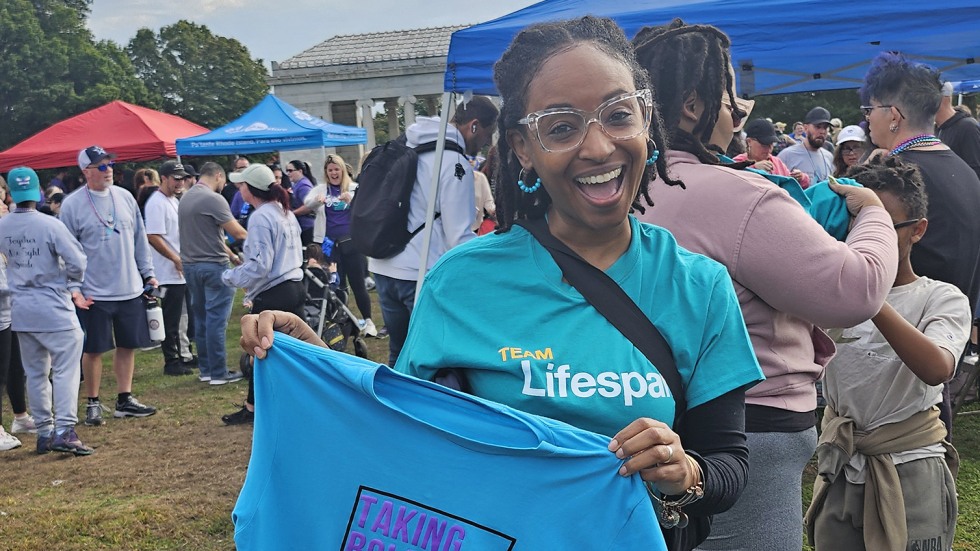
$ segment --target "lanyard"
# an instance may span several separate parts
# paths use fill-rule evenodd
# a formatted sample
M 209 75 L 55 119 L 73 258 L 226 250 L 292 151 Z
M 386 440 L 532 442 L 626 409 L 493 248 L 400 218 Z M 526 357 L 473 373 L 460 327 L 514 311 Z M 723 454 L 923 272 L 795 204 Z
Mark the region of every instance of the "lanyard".
M 95 214 L 100 223 L 106 227 L 106 234 L 109 235 L 113 232 L 120 234 L 119 230 L 115 228 L 116 205 L 114 199 L 111 188 L 108 189 L 113 211 L 104 220 L 102 217 L 96 206 L 90 189 L 86 185 L 85 189 L 87 197 L 88 197 L 90 206 Z

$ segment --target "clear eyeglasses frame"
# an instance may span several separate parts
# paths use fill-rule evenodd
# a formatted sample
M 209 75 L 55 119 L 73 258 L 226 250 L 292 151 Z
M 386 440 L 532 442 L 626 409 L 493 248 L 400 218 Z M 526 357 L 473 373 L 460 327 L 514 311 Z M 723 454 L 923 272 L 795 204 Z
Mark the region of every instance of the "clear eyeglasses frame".
M 544 151 L 557 153 L 570 151 L 580 146 L 584 141 L 591 123 L 597 123 L 604 134 L 615 140 L 625 140 L 635 138 L 648 130 L 652 115 L 653 104 L 652 93 L 649 89 L 643 89 L 610 98 L 590 112 L 568 107 L 551 108 L 530 113 L 517 122 L 530 128 Z

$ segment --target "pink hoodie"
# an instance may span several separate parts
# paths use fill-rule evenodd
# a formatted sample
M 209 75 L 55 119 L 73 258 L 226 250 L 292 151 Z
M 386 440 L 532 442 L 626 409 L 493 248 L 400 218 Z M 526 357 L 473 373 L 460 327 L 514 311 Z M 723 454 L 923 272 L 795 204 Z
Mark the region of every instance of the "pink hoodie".
M 849 327 L 869 319 L 879 311 L 895 280 L 898 263 L 897 238 L 890 217 L 882 207 L 866 207 L 859 213 L 845 243 L 832 238 L 787 193 L 757 174 L 702 164 L 690 153 L 670 151 L 667 155 L 669 175 L 684 182 L 686 189 L 655 181 L 650 188 L 655 205 L 637 218 L 669 229 L 684 248 L 705 255 L 725 265 L 732 277 L 750 337 L 766 380 L 747 391 L 746 403 L 800 412 L 813 411 L 816 406 L 815 383 L 835 351 L 833 343 L 819 327 Z

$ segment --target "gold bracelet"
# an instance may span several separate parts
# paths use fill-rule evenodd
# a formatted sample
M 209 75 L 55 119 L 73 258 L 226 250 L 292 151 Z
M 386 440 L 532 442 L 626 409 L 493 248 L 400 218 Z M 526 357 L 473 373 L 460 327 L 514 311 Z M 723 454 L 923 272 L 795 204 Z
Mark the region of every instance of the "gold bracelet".
M 695 473 L 695 481 L 693 485 L 685 490 L 677 500 L 667 500 L 658 496 L 654 486 L 651 482 L 645 482 L 650 497 L 659 522 L 663 528 L 670 529 L 676 527 L 685 528 L 688 524 L 688 517 L 681 508 L 685 506 L 696 502 L 703 498 L 704 493 L 703 486 L 703 472 L 699 464 L 692 456 L 684 454 Z

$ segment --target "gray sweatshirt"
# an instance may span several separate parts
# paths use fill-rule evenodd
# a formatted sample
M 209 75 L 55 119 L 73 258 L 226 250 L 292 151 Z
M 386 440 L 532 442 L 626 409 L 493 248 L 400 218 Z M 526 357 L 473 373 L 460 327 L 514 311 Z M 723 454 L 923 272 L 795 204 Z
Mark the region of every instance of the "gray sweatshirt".
M 87 263 L 82 247 L 59 220 L 39 212 L 33 210 L 22 212 L 14 212 L 0 219 L 0 251 L 7 259 L 7 273 L 12 302 L 12 330 L 20 332 L 54 332 L 80 328 L 71 298 L 71 292 L 80 290 Z
M 64 198 L 61 211 L 61 220 L 72 234 L 81 244 L 88 258 L 88 266 L 82 290 L 84 296 L 95 300 L 114 301 L 130 300 L 142 294 L 144 278 L 154 277 L 151 255 L 142 218 L 135 200 L 126 190 L 111 186 L 104 192 L 93 192 L 84 186 Z
M 298 281 L 303 279 L 302 264 L 302 248 L 299 223 L 291 212 L 284 213 L 282 206 L 275 202 L 262 204 L 249 218 L 247 238 L 244 245 L 244 261 L 241 265 L 225 271 L 222 276 L 224 283 L 229 286 L 242 288 L 246 290 L 245 300 L 251 302 L 260 293 L 288 280 Z

